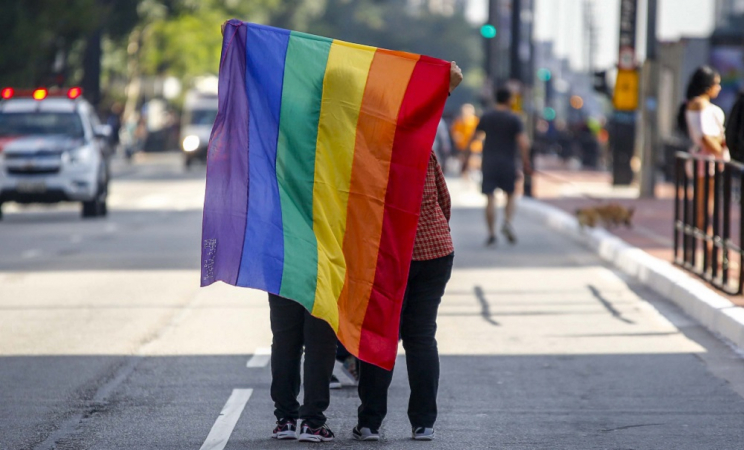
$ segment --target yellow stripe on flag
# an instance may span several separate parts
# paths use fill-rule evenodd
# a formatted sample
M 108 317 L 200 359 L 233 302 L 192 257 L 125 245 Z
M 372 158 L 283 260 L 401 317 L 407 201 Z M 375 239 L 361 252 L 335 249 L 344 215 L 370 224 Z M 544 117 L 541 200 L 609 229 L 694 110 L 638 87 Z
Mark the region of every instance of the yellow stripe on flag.
M 357 123 L 369 70 L 377 48 L 334 41 L 331 47 L 325 72 L 317 141 L 313 195 L 313 227 L 318 243 L 318 278 L 315 301 L 312 314 L 327 320 L 334 330 L 338 330 L 338 317 L 337 300 L 342 290 L 345 278 L 346 266 L 343 253 L 343 245 L 346 228 L 346 215 L 355 144 Z

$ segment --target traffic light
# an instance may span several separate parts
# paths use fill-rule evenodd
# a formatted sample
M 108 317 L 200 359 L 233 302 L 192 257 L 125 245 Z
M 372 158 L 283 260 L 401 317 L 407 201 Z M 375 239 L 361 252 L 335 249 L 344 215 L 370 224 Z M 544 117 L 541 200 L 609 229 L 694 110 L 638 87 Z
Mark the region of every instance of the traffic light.
M 601 71 L 595 71 L 593 74 L 593 86 L 594 90 L 598 92 L 606 95 L 611 96 L 610 88 L 607 83 L 606 74 L 607 76 L 606 69 Z
M 551 79 L 552 75 L 551 71 L 549 69 L 545 68 L 541 68 L 537 70 L 537 77 L 540 81 L 547 82 Z
M 548 121 L 553 121 L 556 117 L 557 114 L 554 108 L 549 107 L 545 107 L 543 110 L 543 118 Z
M 496 27 L 490 24 L 484 24 L 480 29 L 481 36 L 487 39 L 491 39 L 495 37 L 497 33 Z

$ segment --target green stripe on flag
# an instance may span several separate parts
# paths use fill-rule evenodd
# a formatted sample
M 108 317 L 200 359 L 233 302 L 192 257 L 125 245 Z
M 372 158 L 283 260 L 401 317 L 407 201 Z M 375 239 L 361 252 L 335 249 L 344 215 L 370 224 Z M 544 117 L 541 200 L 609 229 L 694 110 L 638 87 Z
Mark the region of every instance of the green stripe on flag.
M 278 141 L 276 167 L 281 203 L 284 238 L 284 265 L 281 288 L 279 295 L 296 300 L 312 312 L 314 303 L 317 281 L 318 256 L 317 243 L 313 228 L 313 193 L 317 136 L 325 69 L 332 40 L 292 31 L 286 55 Z

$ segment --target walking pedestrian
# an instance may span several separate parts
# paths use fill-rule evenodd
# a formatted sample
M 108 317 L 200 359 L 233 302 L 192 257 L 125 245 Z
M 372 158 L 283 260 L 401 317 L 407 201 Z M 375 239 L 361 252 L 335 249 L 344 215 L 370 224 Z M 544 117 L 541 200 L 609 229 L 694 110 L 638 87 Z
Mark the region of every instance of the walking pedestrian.
M 434 436 L 434 426 L 437 416 L 437 395 L 439 379 L 439 355 L 435 336 L 438 307 L 451 274 L 454 257 L 454 250 L 449 225 L 451 210 L 451 201 L 442 170 L 436 156 L 432 150 L 428 164 L 424 191 L 407 284 L 401 312 L 400 335 L 405 350 L 410 392 L 408 407 L 408 416 L 412 429 L 412 438 L 418 440 L 432 440 Z M 387 412 L 387 394 L 394 373 L 360 360 L 360 374 L 358 391 L 361 402 L 358 412 L 358 423 L 351 432 L 355 439 L 365 441 L 380 440 L 379 430 Z M 463 78 L 459 68 L 453 61 L 450 76 L 450 93 Z
M 719 74 L 709 66 L 700 66 L 693 74 L 688 84 L 686 94 L 686 100 L 680 107 L 678 118 L 678 127 L 689 136 L 693 144 L 690 153 L 694 155 L 710 156 L 724 160 L 730 159 L 726 145 L 724 125 L 725 117 L 723 110 L 710 101 L 717 97 L 721 89 L 721 79 Z M 711 215 L 715 193 L 713 177 L 709 178 L 708 199 L 704 196 L 706 166 L 713 174 L 713 167 L 706 163 L 695 162 L 697 175 L 698 210 L 697 225 L 701 230 L 704 226 L 704 219 L 706 214 Z
M 517 239 L 512 224 L 515 211 L 515 189 L 518 176 L 517 157 L 521 156 L 524 173 L 531 173 L 531 167 L 529 157 L 530 144 L 522 122 L 521 118 L 512 112 L 510 107 L 512 95 L 508 89 L 502 88 L 497 90 L 495 97 L 496 105 L 482 116 L 472 140 L 483 143 L 482 178 L 482 193 L 486 195 L 487 201 L 485 212 L 488 234 L 486 242 L 487 246 L 494 245 L 497 241 L 495 232 L 496 218 L 496 212 L 495 189 L 501 189 L 506 196 L 505 216 L 501 231 L 510 243 L 515 243 Z
M 109 144 L 110 144 L 112 153 L 116 155 L 120 142 L 121 118 L 123 109 L 121 103 L 115 102 L 111 107 L 108 115 L 106 119 L 106 123 L 110 128 Z
M 460 159 L 461 167 L 461 174 L 467 175 L 471 167 L 471 157 L 474 153 L 479 154 L 482 148 L 479 142 L 473 142 L 472 139 L 479 121 L 475 111 L 475 107 L 471 103 L 466 103 L 461 106 L 460 113 L 453 122 L 450 129 L 451 135 Z

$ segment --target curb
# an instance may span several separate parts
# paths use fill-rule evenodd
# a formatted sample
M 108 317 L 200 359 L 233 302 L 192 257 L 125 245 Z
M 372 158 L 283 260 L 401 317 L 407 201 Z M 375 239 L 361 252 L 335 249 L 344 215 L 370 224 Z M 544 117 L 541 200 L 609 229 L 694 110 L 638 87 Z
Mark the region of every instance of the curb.
M 621 271 L 637 280 L 652 290 L 680 307 L 690 316 L 712 332 L 721 336 L 730 341 L 740 349 L 744 349 L 744 309 L 736 306 L 701 282 L 674 266 L 650 255 L 641 249 L 631 246 L 621 239 L 605 230 L 600 228 L 582 230 L 574 217 L 555 207 L 534 199 L 521 197 L 518 209 L 528 215 L 539 220 L 549 227 L 592 249 L 604 260 L 612 264 Z

